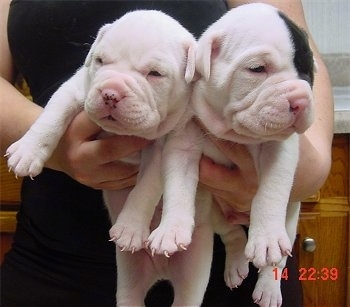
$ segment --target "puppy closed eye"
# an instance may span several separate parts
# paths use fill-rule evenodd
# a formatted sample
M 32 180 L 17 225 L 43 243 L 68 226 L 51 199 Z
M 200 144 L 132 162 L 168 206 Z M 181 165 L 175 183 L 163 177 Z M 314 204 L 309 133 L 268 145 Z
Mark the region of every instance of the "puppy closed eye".
M 166 75 L 164 72 L 158 70 L 152 69 L 146 73 L 146 78 L 148 81 L 154 83 L 152 82 L 158 83 L 162 81 Z
M 98 65 L 103 65 L 104 63 L 104 59 L 103 61 L 102 57 L 98 56 L 96 57 L 95 58 L 95 63 Z
M 155 70 L 151 70 L 147 75 L 147 76 L 154 77 L 161 77 L 163 76 L 159 71 Z
M 266 71 L 266 67 L 262 65 L 259 66 L 251 67 L 249 69 L 250 72 L 257 73 L 265 73 Z

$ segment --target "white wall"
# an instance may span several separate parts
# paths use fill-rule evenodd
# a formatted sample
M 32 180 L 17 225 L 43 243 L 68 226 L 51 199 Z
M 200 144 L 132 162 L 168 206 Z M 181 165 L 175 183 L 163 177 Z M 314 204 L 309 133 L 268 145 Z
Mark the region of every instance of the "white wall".
M 323 54 L 340 53 L 345 53 L 350 54 L 350 0 L 302 0 L 307 21 L 312 35 L 316 42 L 319 49 Z

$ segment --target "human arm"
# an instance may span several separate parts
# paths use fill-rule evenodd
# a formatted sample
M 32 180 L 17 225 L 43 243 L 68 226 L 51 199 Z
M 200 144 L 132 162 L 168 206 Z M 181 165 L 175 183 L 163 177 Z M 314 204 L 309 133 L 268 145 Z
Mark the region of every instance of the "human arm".
M 137 167 L 113 162 L 132 152 L 137 151 L 149 143 L 138 138 L 117 136 L 102 140 L 96 140 L 95 136 L 102 130 L 89 120 L 86 114 L 82 112 L 72 122 L 51 158 L 47 163 L 47 167 L 64 172 L 83 184 L 99 189 L 117 189 L 134 184 Z M 10 144 L 19 139 L 39 116 L 43 109 L 24 97 L 13 85 L 16 75 L 7 39 L 7 18 L 10 0 L 0 0 L 0 56 L 2 60 L 0 64 L 0 103 L 1 107 L 0 120 L 1 154 L 3 155 Z
M 327 70 L 315 45 L 309 32 L 311 44 L 318 67 L 313 88 L 315 104 L 315 120 L 313 124 L 300 138 L 300 158 L 295 177 L 291 199 L 295 201 L 304 199 L 312 194 L 319 189 L 327 177 L 331 163 L 331 148 L 333 133 L 333 103 L 331 90 L 331 86 Z M 241 146 L 234 144 L 234 150 L 230 150 L 231 145 L 229 143 L 214 141 L 219 147 L 238 166 L 234 169 L 226 169 L 223 167 L 215 165 L 207 159 L 202 159 L 200 177 L 201 183 L 212 191 L 217 199 L 229 204 L 239 211 L 249 210 L 249 204 L 254 192 L 254 181 L 251 176 L 256 176 L 252 168 L 253 161 L 241 150 L 237 150 Z M 279 1 L 269 0 L 264 2 L 275 6 L 284 12 L 300 26 L 308 31 L 303 12 L 301 1 L 294 0 L 288 1 Z M 231 0 L 227 2 L 232 7 L 256 1 L 240 0 Z M 233 187 L 238 187 L 233 191 L 229 191 Z M 248 182 L 246 178 L 250 178 Z

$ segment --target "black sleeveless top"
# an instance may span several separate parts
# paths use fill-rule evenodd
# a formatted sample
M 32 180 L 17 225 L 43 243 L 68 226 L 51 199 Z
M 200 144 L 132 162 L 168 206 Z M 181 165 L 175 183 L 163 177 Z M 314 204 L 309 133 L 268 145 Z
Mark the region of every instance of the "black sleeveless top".
M 17 69 L 22 73 L 29 85 L 35 103 L 44 106 L 54 91 L 81 66 L 98 30 L 102 25 L 113 21 L 128 11 L 138 9 L 154 9 L 161 10 L 175 18 L 197 37 L 213 22 L 227 11 L 226 2 L 217 0 L 168 1 L 41 1 L 15 0 L 11 2 L 8 24 L 8 35 L 10 47 Z M 25 177 L 22 188 L 22 202 L 18 218 L 19 227 L 45 247 L 70 255 L 84 255 L 85 259 L 94 259 L 108 263 L 114 263 L 114 244 L 108 242 L 108 232 L 110 225 L 107 212 L 102 201 L 101 192 L 89 188 L 78 183 L 62 173 L 46 169 L 33 181 Z

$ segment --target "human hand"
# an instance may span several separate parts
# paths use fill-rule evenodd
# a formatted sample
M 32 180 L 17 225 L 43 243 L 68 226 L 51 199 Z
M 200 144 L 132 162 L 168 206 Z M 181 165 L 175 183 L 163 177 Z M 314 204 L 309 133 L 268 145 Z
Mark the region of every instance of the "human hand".
M 90 187 L 97 189 L 122 189 L 134 185 L 136 181 L 136 177 L 138 170 L 138 166 L 117 161 L 139 150 L 151 143 L 149 141 L 136 137 L 115 135 L 104 139 L 96 139 L 96 136 L 102 131 L 101 128 L 91 121 L 85 112 L 82 112 L 75 117 L 62 138 L 51 158 L 45 165 L 53 169 L 59 170 L 64 172 L 79 182 Z
M 200 171 L 199 176 L 200 184 L 207 189 L 213 194 L 215 200 L 220 206 L 223 211 L 227 211 L 228 206 L 239 212 L 245 212 L 250 210 L 252 200 L 257 190 L 258 184 L 258 180 L 256 171 L 253 160 L 245 145 L 230 142 L 218 139 L 211 135 L 207 134 L 211 140 L 224 154 L 227 158 L 233 162 L 235 166 L 231 168 L 217 164 L 212 160 L 204 156 L 200 162 Z

